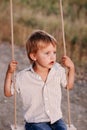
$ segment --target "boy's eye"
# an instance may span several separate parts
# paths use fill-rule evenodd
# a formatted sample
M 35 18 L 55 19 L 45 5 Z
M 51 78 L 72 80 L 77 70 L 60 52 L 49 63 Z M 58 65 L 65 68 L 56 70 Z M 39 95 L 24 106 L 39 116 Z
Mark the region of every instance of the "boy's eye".
M 48 52 L 44 53 L 47 55 L 50 53 Z
M 47 55 L 52 54 L 49 52 L 44 53 Z M 56 54 L 56 51 L 54 51 L 53 54 Z
M 56 51 L 53 53 L 56 54 Z

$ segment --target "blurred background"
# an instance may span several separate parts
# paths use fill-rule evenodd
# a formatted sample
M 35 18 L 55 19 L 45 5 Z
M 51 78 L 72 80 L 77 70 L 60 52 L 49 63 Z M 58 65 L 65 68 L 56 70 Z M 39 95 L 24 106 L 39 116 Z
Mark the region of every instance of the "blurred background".
M 14 25 L 14 32 L 15 44 L 20 45 L 24 45 L 26 39 L 31 32 L 36 29 L 42 29 L 50 33 L 58 40 L 59 45 L 58 49 L 59 47 L 58 55 L 61 55 L 62 51 L 60 53 L 60 48 L 62 48 L 62 38 L 61 23 L 60 8 L 59 4 L 59 0 L 31 0 L 15 0 L 13 1 L 13 5 Z M 67 51 L 72 59 L 79 65 L 83 65 L 86 66 L 87 62 L 86 56 L 87 52 L 87 0 L 63 0 L 64 21 L 65 23 L 65 34 L 67 47 Z M 10 0 L 0 0 L 0 42 L 8 41 L 9 42 L 11 41 L 10 24 Z
M 65 31 L 65 35 L 67 51 L 67 55 L 69 55 L 73 61 L 74 61 L 76 70 L 75 79 L 75 87 L 70 94 L 71 94 L 71 106 L 72 120 L 78 129 L 79 130 L 86 130 L 87 128 L 87 75 L 87 0 L 63 0 L 64 23 Z M 19 61 L 18 70 L 20 70 L 25 67 L 28 66 L 28 60 L 26 56 L 25 43 L 26 40 L 33 30 L 37 29 L 41 29 L 46 31 L 51 34 L 56 38 L 58 42 L 57 58 L 58 62 L 63 54 L 62 32 L 61 23 L 60 9 L 59 0 L 13 0 L 13 8 L 14 30 L 15 52 L 15 56 L 18 61 Z M 0 83 L 1 81 L 0 88 L 0 130 L 6 130 L 4 129 L 10 130 L 9 125 L 12 121 L 12 116 L 13 110 L 12 99 L 9 100 L 8 98 L 4 97 L 3 88 L 4 84 L 4 80 L 7 67 L 8 64 L 11 59 L 11 35 L 10 8 L 10 0 L 0 0 L 0 74 L 1 72 L 0 79 Z M 64 107 L 63 108 L 65 120 L 66 120 L 67 116 L 66 108 L 67 104 L 65 100 L 66 96 L 67 95 L 63 94 Z M 21 114 L 19 106 L 20 106 L 20 102 L 19 100 L 19 105 L 17 109 L 19 112 L 19 119 Z M 5 120 L 6 116 L 9 116 L 8 120 Z M 20 121 L 21 123 L 21 118 Z

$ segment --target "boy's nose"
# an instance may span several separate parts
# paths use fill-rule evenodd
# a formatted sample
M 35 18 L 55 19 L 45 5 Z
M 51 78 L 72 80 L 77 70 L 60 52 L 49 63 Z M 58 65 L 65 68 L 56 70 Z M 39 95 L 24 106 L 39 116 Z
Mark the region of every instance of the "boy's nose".
M 56 55 L 55 54 L 51 54 L 50 60 L 51 59 L 52 60 L 56 59 Z

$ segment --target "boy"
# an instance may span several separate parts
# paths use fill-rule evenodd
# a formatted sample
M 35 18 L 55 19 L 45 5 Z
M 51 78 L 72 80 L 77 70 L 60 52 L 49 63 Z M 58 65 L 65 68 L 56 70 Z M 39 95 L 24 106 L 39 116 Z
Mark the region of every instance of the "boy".
M 56 48 L 57 44 L 56 40 L 52 36 L 45 32 L 40 30 L 38 30 L 31 34 L 26 43 L 26 48 L 28 57 L 31 63 L 29 67 L 30 68 L 25 69 L 17 74 L 16 79 L 16 89 L 19 94 L 20 92 L 23 102 L 24 113 L 25 125 L 25 129 L 28 130 L 65 130 L 67 129 L 65 124 L 62 118 L 61 105 L 61 86 L 66 87 L 64 88 L 68 87 L 68 89 L 72 89 L 74 81 L 74 65 L 70 58 L 66 56 L 62 56 L 62 62 L 63 66 L 68 67 L 68 72 L 67 79 L 66 81 L 66 76 L 64 68 L 58 63 L 56 63 Z M 11 81 L 13 72 L 16 70 L 17 62 L 12 60 L 10 64 L 9 64 L 5 79 L 4 90 L 5 95 L 8 97 L 12 96 L 14 93 L 13 85 Z

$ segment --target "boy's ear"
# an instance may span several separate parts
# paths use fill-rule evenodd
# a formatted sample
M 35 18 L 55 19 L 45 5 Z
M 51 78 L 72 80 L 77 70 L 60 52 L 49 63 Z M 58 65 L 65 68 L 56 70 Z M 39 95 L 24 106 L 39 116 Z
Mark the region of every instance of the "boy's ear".
M 34 61 L 36 61 L 35 53 L 30 53 L 30 58 Z

